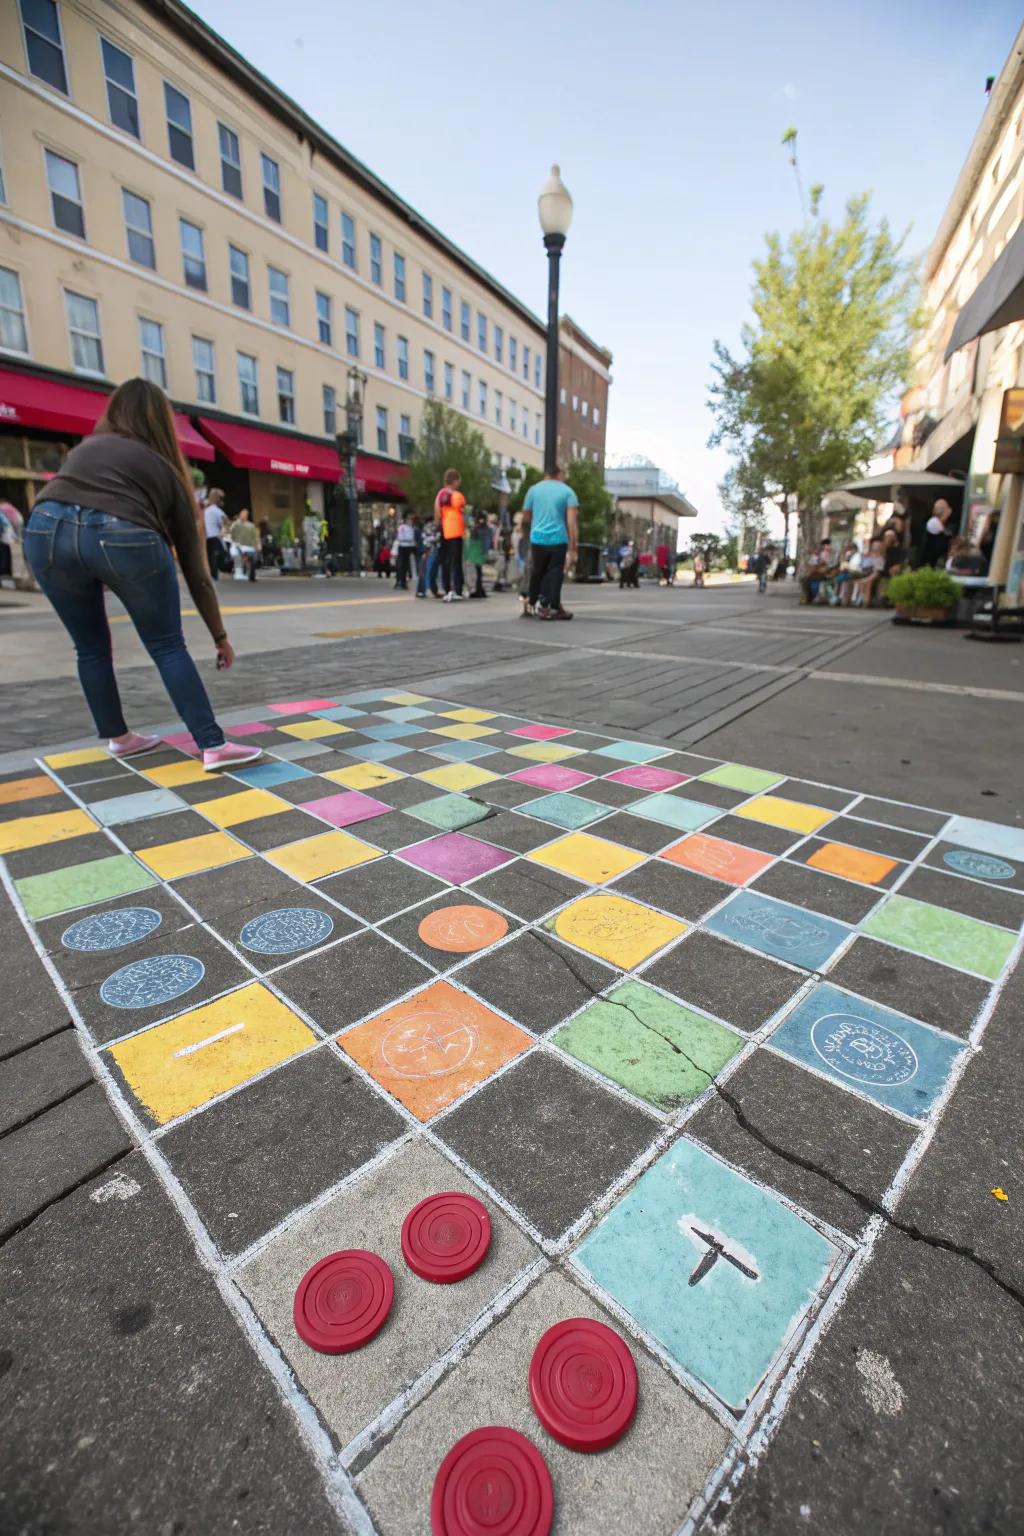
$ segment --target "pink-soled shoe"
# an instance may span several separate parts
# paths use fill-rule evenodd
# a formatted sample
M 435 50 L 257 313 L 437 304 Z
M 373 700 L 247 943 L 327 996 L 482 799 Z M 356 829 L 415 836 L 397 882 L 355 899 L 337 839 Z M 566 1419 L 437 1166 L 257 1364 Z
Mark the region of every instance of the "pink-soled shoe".
M 113 758 L 124 758 L 139 755 L 153 750 L 163 745 L 161 737 L 141 735 L 133 732 L 129 736 L 127 741 L 119 743 L 109 742 L 108 749 Z
M 256 760 L 263 755 L 261 747 L 228 742 L 216 748 L 203 751 L 203 767 L 205 771 L 210 772 L 238 767 Z

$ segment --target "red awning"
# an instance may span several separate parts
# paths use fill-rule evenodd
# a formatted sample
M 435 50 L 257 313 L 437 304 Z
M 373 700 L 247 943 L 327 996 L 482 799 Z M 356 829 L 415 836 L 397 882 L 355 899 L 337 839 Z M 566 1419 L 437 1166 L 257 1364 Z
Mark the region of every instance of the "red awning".
M 108 392 L 90 389 L 53 379 L 14 370 L 0 369 L 0 425 L 35 427 L 79 437 L 90 435 L 102 414 L 109 397 Z M 178 438 L 186 457 L 212 461 L 215 455 L 207 441 L 196 432 L 185 415 L 175 412 L 175 421 Z
M 404 499 L 406 494 L 407 466 L 361 454 L 357 457 L 356 470 L 358 491 L 390 499 Z
M 273 433 L 256 427 L 200 417 L 197 422 L 202 431 L 234 466 L 241 468 L 335 483 L 341 478 L 341 465 L 337 452 L 331 445 Z

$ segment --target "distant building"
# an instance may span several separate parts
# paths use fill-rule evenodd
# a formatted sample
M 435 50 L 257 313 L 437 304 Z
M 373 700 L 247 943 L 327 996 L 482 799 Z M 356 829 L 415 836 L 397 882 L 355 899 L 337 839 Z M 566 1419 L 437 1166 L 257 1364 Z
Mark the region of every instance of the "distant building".
M 612 353 L 596 343 L 566 314 L 560 320 L 560 386 L 557 458 L 564 465 L 576 459 L 587 459 L 603 465 L 605 460 L 608 400 L 611 377 Z
M 632 540 L 641 555 L 647 554 L 653 557 L 659 545 L 666 544 L 673 553 L 678 547 L 680 519 L 697 517 L 698 512 L 673 479 L 648 460 L 634 459 L 605 470 L 605 486 L 615 499 L 614 542 L 621 543 Z

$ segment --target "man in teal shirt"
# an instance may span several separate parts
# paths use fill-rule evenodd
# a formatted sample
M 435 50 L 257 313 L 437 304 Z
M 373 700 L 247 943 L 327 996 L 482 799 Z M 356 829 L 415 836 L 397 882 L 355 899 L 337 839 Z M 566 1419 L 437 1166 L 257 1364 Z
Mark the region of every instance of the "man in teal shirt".
M 524 502 L 524 510 L 531 515 L 530 538 L 531 570 L 528 602 L 522 616 L 553 620 L 570 620 L 574 615 L 561 605 L 561 590 L 566 564 L 575 562 L 577 552 L 578 500 L 572 489 L 565 483 L 563 470 L 556 464 L 542 480 L 530 488 Z

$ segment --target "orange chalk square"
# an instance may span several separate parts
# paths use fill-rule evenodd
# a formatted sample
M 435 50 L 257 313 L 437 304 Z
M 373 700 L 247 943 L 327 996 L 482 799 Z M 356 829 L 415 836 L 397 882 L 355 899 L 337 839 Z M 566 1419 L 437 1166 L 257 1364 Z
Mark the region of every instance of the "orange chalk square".
M 529 1047 L 532 1037 L 445 981 L 437 981 L 404 1002 L 386 1010 L 339 1037 L 341 1048 L 421 1121 L 426 1122 Z
M 59 787 L 47 775 L 35 775 L 7 782 L 0 785 L 0 804 L 10 804 L 60 793 Z
M 696 833 L 686 837 L 662 853 L 660 857 L 693 871 L 737 886 L 741 885 L 774 862 L 775 856 L 708 835 Z
M 808 865 L 825 872 L 870 885 L 878 884 L 897 867 L 898 861 L 885 856 L 844 845 L 830 842 L 825 844 L 807 859 Z

